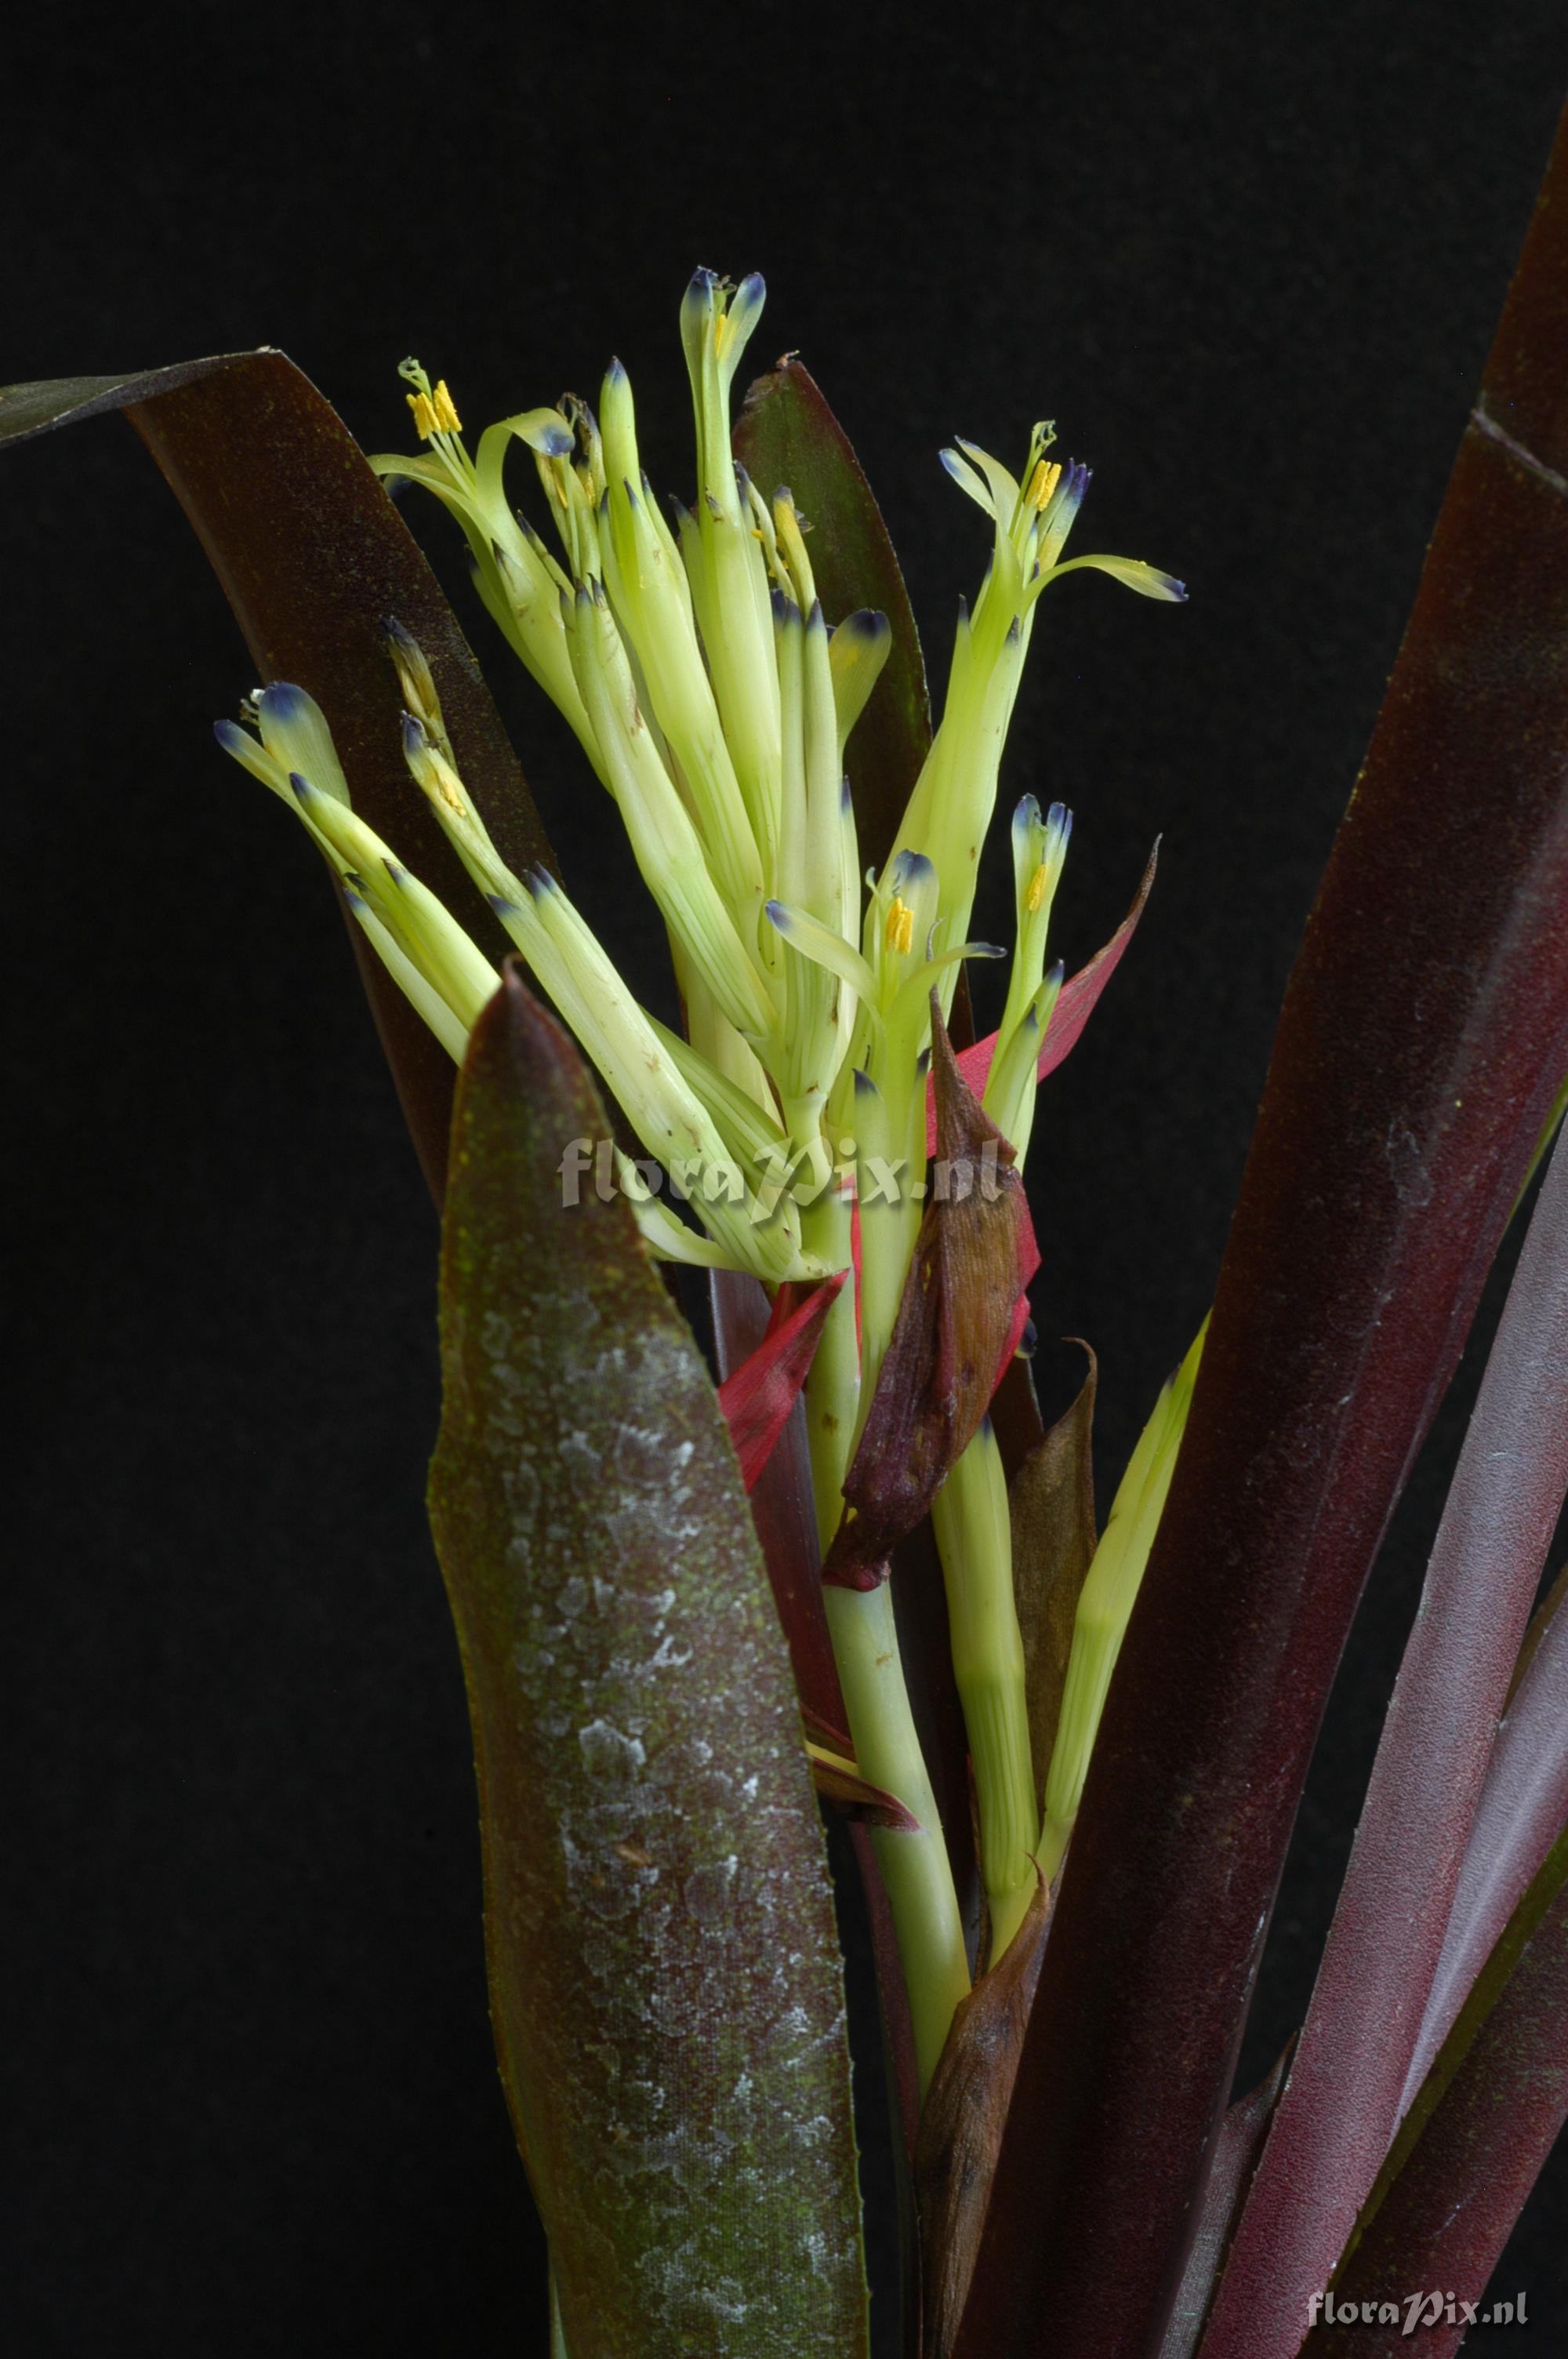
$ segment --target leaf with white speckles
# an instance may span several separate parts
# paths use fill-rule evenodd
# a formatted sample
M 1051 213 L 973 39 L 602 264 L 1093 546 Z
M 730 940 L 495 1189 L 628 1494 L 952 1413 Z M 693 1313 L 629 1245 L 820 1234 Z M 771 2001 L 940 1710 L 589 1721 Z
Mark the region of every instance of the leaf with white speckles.
M 693 2350 L 710 2359 L 861 2359 L 867 2324 L 841 1976 L 825 1855 L 788 1660 L 732 1450 L 705 1368 L 620 1201 L 561 1208 L 557 1167 L 566 1140 L 603 1134 L 604 1114 L 575 1049 L 511 971 L 476 1030 L 460 1084 L 446 1215 L 442 1296 L 444 1416 L 431 1479 L 430 1509 L 463 1654 L 480 1783 L 492 2008 L 503 2078 L 550 2243 L 568 2348 L 611 2359 Z

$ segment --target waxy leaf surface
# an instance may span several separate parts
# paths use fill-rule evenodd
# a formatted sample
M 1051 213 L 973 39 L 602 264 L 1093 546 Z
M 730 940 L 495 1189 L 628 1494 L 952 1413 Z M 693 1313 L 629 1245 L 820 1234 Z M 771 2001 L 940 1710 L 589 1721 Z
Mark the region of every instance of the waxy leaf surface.
M 307 689 L 326 712 L 356 810 L 496 957 L 506 940 L 472 887 L 402 760 L 398 684 L 383 642 L 383 619 L 392 615 L 414 634 L 429 661 L 460 768 L 505 860 L 520 875 L 537 860 L 555 865 L 543 827 L 492 700 L 443 592 L 385 491 L 329 403 L 284 353 L 265 349 L 127 375 L 27 384 L 0 390 L 0 444 L 118 408 L 124 408 L 184 508 L 232 605 L 260 682 L 288 679 Z M 452 1062 L 395 984 L 345 909 L 351 940 L 423 1169 L 439 1201 L 454 1088 Z M 255 680 L 236 675 L 235 700 Z
M 1489 1266 L 1568 1056 L 1568 376 L 1563 366 L 1568 257 L 1568 145 L 1560 143 L 1489 366 L 1485 403 L 1462 445 L 1367 763 L 1336 842 L 1288 991 L 1175 1477 L 1107 1703 L 1053 1926 L 976 2274 L 1011 2288 L 1011 2315 L 984 2346 L 985 2359 L 1157 2351 L 1181 2269 L 1316 1729 L 1368 1567 L 1465 1337 Z
M 442 1256 L 443 1418 L 429 1490 L 432 1517 L 463 1656 L 479 1775 L 492 2017 L 505 2084 L 549 2238 L 568 2351 L 613 2359 L 686 2350 L 734 2359 L 856 2359 L 865 2349 L 865 2310 L 842 1984 L 826 1858 L 788 1658 L 729 1440 L 706 1371 L 621 1201 L 562 1210 L 555 1180 L 563 1139 L 602 1135 L 603 1111 L 575 1049 L 511 969 L 475 1032 L 460 1085 Z

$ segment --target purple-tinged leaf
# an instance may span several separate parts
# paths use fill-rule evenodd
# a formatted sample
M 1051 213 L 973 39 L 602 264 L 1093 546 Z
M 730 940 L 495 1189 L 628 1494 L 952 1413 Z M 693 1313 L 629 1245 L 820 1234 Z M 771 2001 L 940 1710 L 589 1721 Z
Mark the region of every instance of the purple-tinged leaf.
M 1532 1616 L 1516 1663 L 1509 1692 L 1508 1708 L 1511 1710 L 1513 1700 L 1524 1680 L 1536 1651 L 1551 1629 L 1559 1608 L 1568 1595 L 1568 1564 L 1558 1573 Z
M 1205 2359 L 1291 2359 L 1309 2296 L 1325 2285 L 1389 2150 L 1513 1669 L 1568 1482 L 1568 1155 L 1552 1157 L 1508 1297 L 1450 1491 L 1376 1757 L 1350 1860 L 1295 2056 L 1228 2257 L 1204 2343 Z M 1526 1874 L 1492 1929 L 1493 1940 L 1530 1875 Z
M 789 1665 L 732 1452 L 707 1373 L 620 1200 L 561 1210 L 555 1177 L 564 1137 L 603 1135 L 604 1110 L 575 1049 L 509 967 L 475 1031 L 458 1092 L 442 1261 L 443 1419 L 429 1485 L 432 1519 L 461 1648 L 479 1774 L 492 2010 L 504 2083 L 549 2240 L 568 2349 L 618 2359 L 683 2348 L 736 2359 L 849 2359 L 865 2349 L 865 2303 L 841 1974 L 823 1843 Z
M 1357 2306 L 1356 2322 L 1318 2323 L 1300 2346 L 1303 2359 L 1450 2359 L 1466 2332 L 1465 2305 L 1477 2308 L 1519 2212 L 1568 2115 L 1568 1839 L 1562 1836 L 1520 1902 L 1450 2035 L 1392 2152 L 1358 2239 L 1332 2288 L 1336 2306 Z M 1396 2315 L 1373 2326 L 1358 2315 L 1368 2303 L 1373 2320 L 1387 2303 Z
M 926 2098 L 914 2155 L 923 2257 L 922 2359 L 948 2359 L 963 2313 L 1020 2052 L 1047 1936 L 1050 1898 L 1042 1882 L 1004 1955 L 960 2003 Z
M 1558 1610 L 1547 1619 L 1497 1734 L 1419 2036 L 1406 2078 L 1400 2108 L 1410 2105 L 1508 1920 L 1568 1821 L 1568 1615 Z
M 1046 1028 L 1037 1066 L 1037 1080 L 1043 1080 L 1062 1063 L 1081 1037 L 1099 998 L 1110 980 L 1138 926 L 1155 878 L 1159 846 L 1154 844 L 1131 906 L 1115 932 L 1084 966 L 1064 983 Z M 1000 1036 L 993 1032 L 959 1052 L 958 1071 L 976 1097 L 983 1097 Z M 934 1151 L 935 1134 L 935 1100 L 930 1101 L 927 1118 L 927 1152 Z
M 118 378 L 81 378 L 0 389 L 0 444 L 124 407 L 184 508 L 228 597 L 262 682 L 287 678 L 308 689 L 327 713 L 356 810 L 498 958 L 506 940 L 471 886 L 402 760 L 397 680 L 383 642 L 383 619 L 393 615 L 412 632 L 428 659 L 460 769 L 503 857 L 522 875 L 536 861 L 554 865 L 548 842 L 496 711 L 443 592 L 384 488 L 330 406 L 286 355 L 267 348 Z M 438 1202 L 444 1178 L 454 1076 L 450 1060 L 395 986 L 345 908 L 345 922 L 414 1142 Z
M 1174 1482 L 1106 1705 L 1022 2060 L 978 2268 L 1012 2288 L 1011 2315 L 984 2359 L 1157 2350 L 1184 2257 L 1314 1740 L 1359 1593 L 1406 1476 L 1455 1363 L 1522 1175 L 1568 1061 L 1568 392 L 1557 353 L 1568 264 L 1568 137 L 1555 154 L 1487 383 L 1527 386 L 1552 427 L 1524 458 L 1479 422 L 1465 437 L 1367 764 L 1339 833 L 1288 991 Z
M 1073 1406 L 1049 1430 L 1012 1478 L 1009 1492 L 1014 1592 L 1023 1650 L 1032 1756 L 1042 1788 L 1054 1748 L 1079 1594 L 1095 1550 L 1097 1534 L 1092 1459 L 1092 1430 L 1098 1364 L 1088 1344 L 1081 1345 L 1089 1365 Z
M 1189 2359 L 1196 2348 L 1229 2238 L 1263 2145 L 1290 2059 L 1287 2049 L 1263 2082 L 1228 2107 L 1219 2131 L 1192 2243 L 1158 2359 Z
M 840 1270 L 813 1288 L 781 1288 L 766 1332 L 755 1350 L 725 1378 L 719 1390 L 719 1407 L 730 1430 L 748 1494 L 755 1487 L 802 1391 L 824 1325 L 848 1274 Z
M 868 705 L 850 734 L 846 750 L 862 864 L 880 868 L 891 851 L 908 799 L 930 745 L 932 731 L 924 663 L 914 618 L 897 559 L 880 510 L 849 440 L 812 377 L 795 355 L 785 354 L 772 372 L 752 382 L 734 429 L 734 451 L 765 498 L 787 484 L 810 528 L 807 549 L 824 614 L 835 624 L 855 609 L 871 608 L 885 614 L 892 633 L 890 653 Z

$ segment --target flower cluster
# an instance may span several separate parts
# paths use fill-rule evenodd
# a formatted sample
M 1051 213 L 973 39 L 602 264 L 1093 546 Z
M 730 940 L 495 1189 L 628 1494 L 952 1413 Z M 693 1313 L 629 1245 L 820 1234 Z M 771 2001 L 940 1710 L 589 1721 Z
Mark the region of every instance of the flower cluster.
M 638 1005 L 591 928 L 555 878 L 507 870 L 459 775 L 427 668 L 408 634 L 388 626 L 405 701 L 406 761 L 466 867 L 653 1157 L 678 1169 L 699 1228 L 645 1201 L 638 1213 L 654 1251 L 679 1260 L 750 1269 L 771 1285 L 843 1266 L 844 1219 L 801 1223 L 814 1198 L 843 1190 L 834 1141 L 851 1131 L 867 1154 L 922 1155 L 930 987 L 948 1005 L 959 961 L 1002 952 L 964 939 L 1003 744 L 1041 591 L 1074 566 L 1095 565 L 1152 597 L 1180 597 L 1180 584 L 1135 560 L 1062 554 L 1089 478 L 1046 457 L 1052 429 L 1034 429 L 1022 484 L 972 444 L 943 452 L 945 464 L 993 520 L 992 560 L 972 612 L 961 613 L 944 716 L 882 877 L 862 880 L 843 752 L 889 651 L 887 618 L 864 609 L 829 623 L 816 596 L 804 519 L 784 487 L 765 498 L 730 455 L 730 387 L 765 295 L 755 274 L 730 289 L 705 269 L 695 274 L 680 312 L 696 424 L 697 496 L 666 519 L 641 462 L 631 381 L 613 361 L 595 411 L 574 396 L 490 426 L 470 456 L 448 386 L 405 362 L 420 453 L 373 460 L 382 474 L 422 484 L 457 517 L 470 541 L 478 592 L 509 644 L 568 721 L 624 823 L 638 866 L 667 927 L 689 1038 L 677 1038 Z M 279 684 L 257 692 L 246 714 L 257 734 L 220 723 L 220 741 L 292 804 L 341 875 L 352 908 L 391 973 L 456 1057 L 495 978 L 489 960 L 352 812 L 325 720 L 300 690 Z M 1025 799 L 1013 822 L 1019 935 L 986 1108 L 1021 1149 L 1031 1120 L 1033 1065 L 1054 992 L 1044 968 L 1046 924 L 1070 821 Z M 503 463 L 514 441 L 533 456 L 559 552 L 509 502 Z M 787 1189 L 756 1175 L 789 1171 Z
M 819 1536 L 827 1557 L 863 1468 L 858 1456 L 893 1339 L 924 1222 L 933 1031 L 967 959 L 1011 959 L 1006 999 L 977 1118 L 1015 1169 L 1028 1143 L 1044 1043 L 1062 978 L 1047 962 L 1048 924 L 1070 837 L 1070 813 L 1025 796 L 1011 821 L 1016 931 L 1011 951 L 968 939 L 978 867 L 1040 595 L 1054 580 L 1087 565 L 1154 599 L 1180 599 L 1181 584 L 1135 560 L 1064 554 L 1088 484 L 1087 469 L 1051 459 L 1052 428 L 1033 429 L 1022 481 L 968 442 L 941 454 L 950 473 L 991 519 L 991 558 L 973 608 L 961 608 L 943 713 L 881 874 L 863 874 L 844 752 L 890 651 L 888 618 L 864 608 L 829 620 L 816 587 L 806 519 L 784 486 L 764 496 L 731 452 L 731 385 L 764 300 L 760 277 L 731 287 L 699 270 L 680 310 L 696 429 L 697 492 L 666 520 L 642 464 L 631 382 L 612 361 L 595 412 L 577 396 L 492 424 L 470 452 L 449 386 L 404 363 L 420 453 L 373 460 L 382 475 L 422 484 L 456 517 L 470 543 L 479 592 L 510 647 L 564 715 L 617 811 L 667 932 L 687 1027 L 678 1036 L 646 1012 L 557 878 L 505 865 L 463 780 L 426 658 L 406 629 L 389 624 L 407 766 L 469 874 L 672 1188 L 661 1192 L 617 1149 L 622 1189 L 652 1250 L 668 1259 L 751 1272 L 770 1288 L 827 1279 L 805 1397 Z M 1004 1950 L 1029 1901 L 1043 1838 L 1058 1843 L 1076 1810 L 1083 1760 L 1146 1544 L 1143 1513 L 1109 1599 L 1043 1826 L 1011 1576 L 1006 1487 L 989 1425 L 970 1423 L 934 1477 L 955 1662 L 975 1774 L 994 1951 Z M 827 1616 L 859 1772 L 898 1808 L 876 1839 L 908 1983 L 917 2062 L 927 2080 L 969 1979 L 953 1876 L 903 1676 L 882 1560 L 826 1591 Z M 453 1056 L 460 1059 L 497 974 L 460 924 L 354 813 L 325 718 L 302 690 L 276 682 L 219 740 L 294 808 L 333 866 L 375 952 Z M 531 454 L 557 548 L 511 506 L 503 471 L 514 442 Z

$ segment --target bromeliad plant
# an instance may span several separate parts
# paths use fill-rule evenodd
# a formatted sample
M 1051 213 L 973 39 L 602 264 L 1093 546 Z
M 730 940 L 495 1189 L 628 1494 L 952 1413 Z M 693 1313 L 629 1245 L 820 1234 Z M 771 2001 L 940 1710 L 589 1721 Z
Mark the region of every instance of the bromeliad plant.
M 971 940 L 977 875 L 1039 599 L 1081 566 L 1165 600 L 1181 585 L 1139 560 L 1065 553 L 1088 481 L 1036 427 L 1020 478 L 968 443 L 942 456 L 991 524 L 989 566 L 960 623 L 935 734 L 908 601 L 873 500 L 821 393 L 793 361 L 730 400 L 763 287 L 696 275 L 680 314 L 697 430 L 696 495 L 667 521 L 643 466 L 628 377 L 465 437 L 448 386 L 405 364 L 418 451 L 365 462 L 306 380 L 273 353 L 4 396 L 9 435 L 126 407 L 216 557 L 264 681 L 219 741 L 300 819 L 335 877 L 416 1141 L 444 1208 L 441 1425 L 429 1503 L 466 1672 L 481 1798 L 492 2009 L 507 2101 L 552 2250 L 555 2346 L 577 2358 L 862 2352 L 868 2329 L 842 1990 L 816 1798 L 848 1815 L 872 1926 L 906 2196 L 905 2347 L 937 2355 L 1331 2352 L 1392 2347 L 1416 2285 L 1453 2290 L 1416 2347 L 1451 2350 L 1568 2106 L 1568 1622 L 1530 1610 L 1568 1478 L 1568 1164 L 1549 1169 L 1458 1467 L 1311 2011 L 1289 2064 L 1227 2110 L 1236 2049 L 1310 1747 L 1356 1599 L 1568 1069 L 1568 423 L 1545 334 L 1568 286 L 1568 152 L 1561 146 L 1439 527 L 1399 670 L 1294 974 L 1214 1313 L 1159 1397 L 1098 1538 L 1087 1459 L 1096 1375 L 1046 1433 L 1020 1351 L 1037 1256 L 1021 1179 L 1041 1081 L 1076 1042 L 1144 904 L 1078 975 L 1047 962 L 1072 819 L 1025 796 L 1012 815 L 1012 941 Z M 667 933 L 684 1027 L 642 1006 L 562 875 L 455 624 L 378 477 L 428 490 L 466 534 L 480 597 L 612 801 Z M 708 1273 L 719 1388 L 655 1263 Z M 966 966 L 1007 961 L 999 1028 L 972 1040 Z M 513 506 L 515 443 L 531 455 L 549 538 Z

